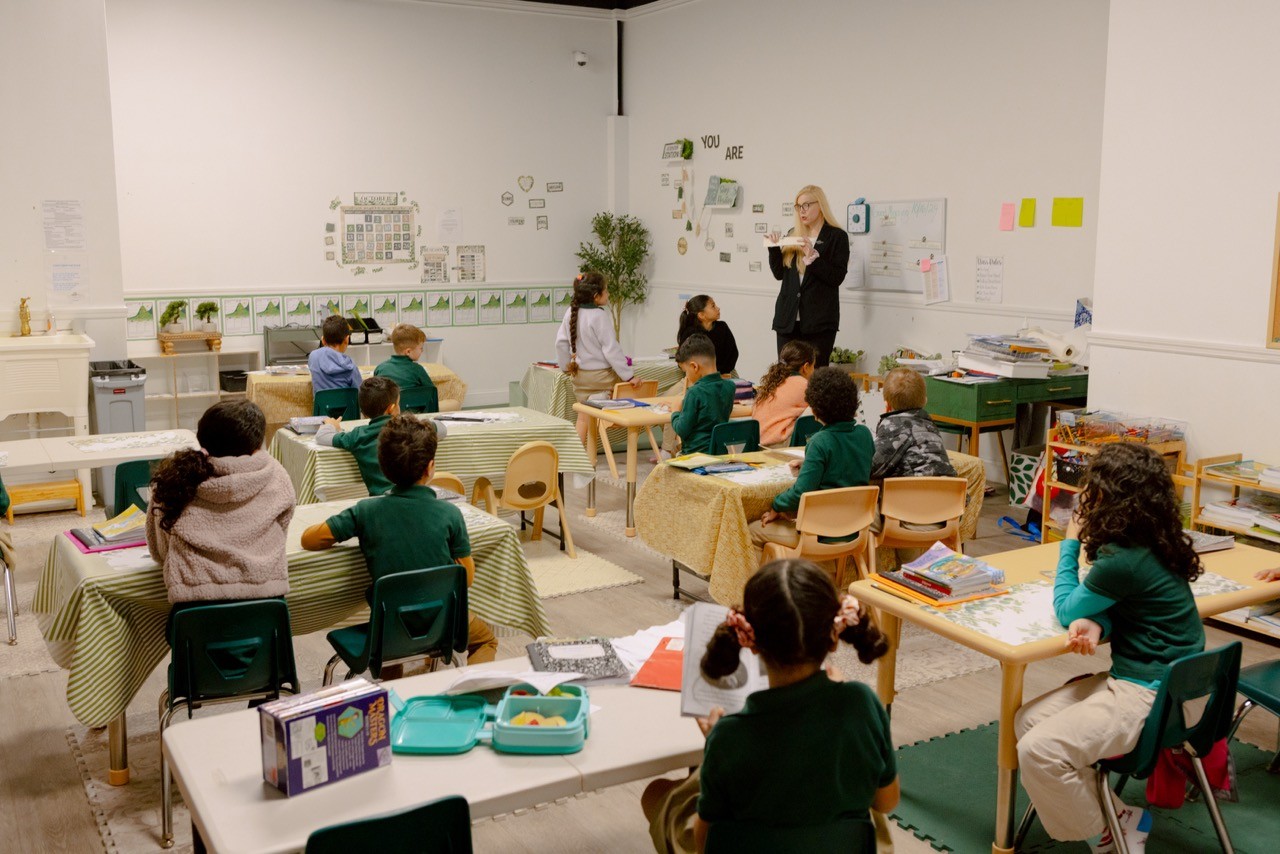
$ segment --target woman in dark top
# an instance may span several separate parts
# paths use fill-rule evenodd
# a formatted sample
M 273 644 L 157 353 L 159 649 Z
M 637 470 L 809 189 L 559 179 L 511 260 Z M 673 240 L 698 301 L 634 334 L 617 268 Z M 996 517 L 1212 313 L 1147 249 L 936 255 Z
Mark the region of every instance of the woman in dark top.
M 778 351 L 790 340 L 803 340 L 813 345 L 817 353 L 816 367 L 827 366 L 839 326 L 839 288 L 846 276 L 850 253 L 848 235 L 834 217 L 823 190 L 815 185 L 807 185 L 798 192 L 795 201 L 796 226 L 789 232 L 789 236 L 801 238 L 801 245 L 768 248 L 771 272 L 782 284 L 775 305 L 775 313 L 772 328 L 776 331 Z M 778 243 L 779 235 L 775 232 L 767 235 L 769 243 Z
M 728 325 L 720 319 L 721 313 L 719 307 L 710 295 L 700 294 L 687 301 L 681 314 L 677 338 L 677 345 L 682 344 L 690 335 L 698 333 L 707 335 L 713 343 L 716 353 L 717 371 L 727 379 L 734 372 L 739 354 L 734 336 Z

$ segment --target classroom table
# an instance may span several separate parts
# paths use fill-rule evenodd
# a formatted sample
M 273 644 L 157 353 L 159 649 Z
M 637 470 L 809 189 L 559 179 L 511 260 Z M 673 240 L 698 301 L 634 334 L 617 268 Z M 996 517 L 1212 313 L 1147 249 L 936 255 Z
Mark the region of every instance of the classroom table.
M 998 728 L 997 787 L 993 852 L 1004 854 L 1013 850 L 1017 780 L 1016 736 L 1013 727 L 1014 716 L 1023 703 L 1023 678 L 1027 664 L 1065 654 L 1065 631 L 1052 612 L 1052 577 L 1060 550 L 1056 542 L 985 556 L 984 561 L 1005 571 L 1011 594 L 954 606 L 943 611 L 919 604 L 879 587 L 873 578 L 854 582 L 848 590 L 867 605 L 878 609 L 882 629 L 891 640 L 891 648 L 878 665 L 877 692 L 888 708 L 894 699 L 897 644 L 903 619 L 998 660 L 1002 673 Z M 1280 585 L 1260 583 L 1253 576 L 1256 571 L 1280 567 L 1280 554 L 1238 543 L 1234 548 L 1201 555 L 1206 574 L 1192 586 L 1201 618 L 1278 598 Z
M 601 424 L 626 428 L 627 434 L 626 457 L 626 514 L 625 535 L 631 538 L 636 535 L 634 508 L 637 484 L 638 454 L 638 441 L 640 432 L 650 427 L 670 424 L 671 412 L 656 410 L 657 405 L 670 406 L 679 402 L 675 397 L 654 397 L 640 401 L 646 405 L 623 409 L 603 409 L 576 402 L 572 408 L 578 413 L 587 415 L 586 458 L 595 462 Z M 734 403 L 731 419 L 750 417 L 753 403 Z M 587 486 L 587 502 L 586 515 L 592 518 L 595 514 L 595 483 L 593 479 Z
M 314 397 L 309 373 L 273 373 L 266 371 L 251 371 L 247 375 L 246 397 L 265 411 L 269 436 L 295 416 L 311 416 Z M 466 383 L 452 370 L 439 363 L 421 363 L 437 388 L 441 411 L 461 409 L 467 389 Z M 373 374 L 374 366 L 360 366 L 361 373 L 366 378 Z
M 571 421 L 576 421 L 574 410 L 575 397 L 571 377 L 558 367 L 535 363 L 527 369 L 521 381 L 521 388 L 525 395 L 527 407 Z M 683 374 L 674 360 L 665 356 L 659 357 L 634 359 L 632 366 L 635 373 L 641 380 L 653 380 L 658 382 L 658 395 L 668 395 L 684 379 Z
M 128 781 L 124 733 L 125 709 L 144 682 L 169 651 L 164 633 L 170 607 L 160 566 L 151 559 L 145 547 L 86 555 L 61 533 L 54 538 L 33 605 L 51 657 L 70 672 L 66 696 L 73 715 L 86 726 L 112 726 L 112 783 Z M 298 506 L 290 525 L 287 547 L 290 587 L 287 597 L 294 634 L 304 634 L 331 627 L 367 607 L 363 593 L 370 582 L 363 556 L 355 542 L 321 552 L 306 552 L 299 546 L 302 530 L 353 504 L 353 500 Z M 549 634 L 549 626 L 515 527 L 462 502 L 477 572 L 469 593 L 469 608 L 488 622 L 536 636 Z
M 554 445 L 559 455 L 560 471 L 589 475 L 594 473 L 573 426 L 556 417 L 524 408 L 514 407 L 494 411 L 512 414 L 516 420 L 481 423 L 448 421 L 446 437 L 439 443 L 435 459 L 437 472 L 449 472 L 461 478 L 468 489 L 478 476 L 501 477 L 512 454 L 528 441 L 543 440 Z M 319 500 L 367 495 L 354 457 L 345 450 L 317 445 L 314 436 L 301 436 L 285 427 L 276 432 L 269 451 L 286 469 L 295 488 L 298 504 L 308 504 Z M 343 422 L 346 429 L 366 424 L 366 420 Z M 481 417 L 478 411 L 457 412 L 458 417 Z
M 320 828 L 412 807 L 442 797 L 459 794 L 468 800 L 472 821 L 700 764 L 705 741 L 693 719 L 679 716 L 680 693 L 618 685 L 588 686 L 592 706 L 589 735 L 582 752 L 566 755 L 505 755 L 481 743 L 464 754 L 439 756 L 394 754 L 390 765 L 288 799 L 262 781 L 259 713 L 251 709 L 175 722 L 164 733 L 163 747 L 196 829 L 210 851 L 261 854 L 302 850 L 310 833 Z M 443 692 L 460 674 L 450 669 L 388 682 L 403 698 Z M 528 670 L 528 659 L 506 659 L 465 669 Z

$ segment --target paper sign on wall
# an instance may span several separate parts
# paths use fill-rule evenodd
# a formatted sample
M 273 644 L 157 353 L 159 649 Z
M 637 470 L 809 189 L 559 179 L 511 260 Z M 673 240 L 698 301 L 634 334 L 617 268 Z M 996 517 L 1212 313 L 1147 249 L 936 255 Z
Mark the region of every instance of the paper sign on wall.
M 1001 303 L 1003 292 L 1003 268 L 1004 262 L 1002 256 L 977 256 L 976 265 L 976 283 L 975 302 L 982 303 Z

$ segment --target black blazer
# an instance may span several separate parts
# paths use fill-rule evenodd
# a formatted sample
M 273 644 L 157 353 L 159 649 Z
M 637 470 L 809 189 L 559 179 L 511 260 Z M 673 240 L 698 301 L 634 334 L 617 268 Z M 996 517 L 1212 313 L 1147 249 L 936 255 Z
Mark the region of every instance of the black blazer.
M 782 282 L 776 302 L 772 329 L 780 333 L 806 335 L 839 330 L 839 288 L 846 277 L 850 252 L 847 232 L 825 222 L 814 245 L 820 257 L 811 265 L 807 266 L 802 284 L 797 266 L 784 267 L 781 248 L 768 249 L 770 266 L 773 276 Z M 796 322 L 797 307 L 799 311 L 799 323 Z

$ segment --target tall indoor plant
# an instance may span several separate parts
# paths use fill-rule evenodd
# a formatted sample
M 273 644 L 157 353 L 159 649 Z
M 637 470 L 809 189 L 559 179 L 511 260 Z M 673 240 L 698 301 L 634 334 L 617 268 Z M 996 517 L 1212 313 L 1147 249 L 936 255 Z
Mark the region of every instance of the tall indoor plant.
M 610 294 L 610 303 L 615 335 L 621 335 L 621 317 L 626 306 L 642 304 L 646 300 L 648 292 L 647 276 L 640 271 L 648 256 L 651 243 L 650 232 L 637 218 L 629 215 L 616 215 L 610 212 L 600 212 L 592 218 L 591 225 L 594 241 L 580 244 L 576 255 L 580 261 L 580 272 L 595 271 L 603 275 Z

